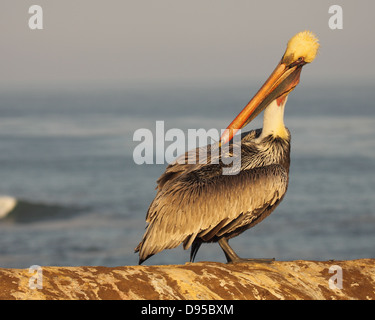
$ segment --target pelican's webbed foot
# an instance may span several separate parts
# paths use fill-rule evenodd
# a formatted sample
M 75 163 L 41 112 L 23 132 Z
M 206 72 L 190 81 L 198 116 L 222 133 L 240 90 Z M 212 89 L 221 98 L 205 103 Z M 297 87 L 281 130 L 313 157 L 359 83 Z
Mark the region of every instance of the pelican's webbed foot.
M 218 242 L 220 246 L 224 252 L 227 259 L 228 263 L 271 263 L 276 260 L 274 259 L 276 258 L 268 258 L 252 259 L 248 259 L 240 258 L 229 245 L 227 239 L 225 238 L 221 238 Z
M 266 263 L 268 264 L 273 262 L 274 260 L 275 262 L 275 258 L 268 258 L 250 259 L 242 258 L 238 257 L 238 258 L 228 261 L 228 263 Z

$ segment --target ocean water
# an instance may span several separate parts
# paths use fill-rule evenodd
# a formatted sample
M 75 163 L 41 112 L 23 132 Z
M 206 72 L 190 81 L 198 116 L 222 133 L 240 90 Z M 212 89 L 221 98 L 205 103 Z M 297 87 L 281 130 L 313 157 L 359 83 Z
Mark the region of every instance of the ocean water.
M 31 90 L 3 91 L 0 97 L 0 194 L 16 198 L 16 207 L 0 220 L 0 267 L 26 268 L 32 265 L 49 265 L 68 266 L 91 265 L 116 266 L 137 264 L 138 256 L 133 251 L 143 235 L 147 209 L 155 194 L 156 181 L 167 164 L 134 164 L 133 149 L 139 142 L 132 141 L 135 130 L 145 128 L 155 132 L 155 121 L 165 120 L 165 128 L 196 129 L 224 128 L 242 108 L 257 90 L 257 86 L 187 86 L 174 84 L 169 86 L 125 87 L 121 89 Z M 286 107 L 285 122 L 292 134 L 292 154 L 289 189 L 284 200 L 272 215 L 254 228 L 231 240 L 231 245 L 243 257 L 274 257 L 278 260 L 303 259 L 313 260 L 375 258 L 375 92 L 373 87 L 356 84 L 343 86 L 325 85 L 300 86 L 291 94 Z M 181 264 L 189 260 L 189 252 L 180 247 L 153 256 L 144 264 Z M 218 244 L 204 244 L 197 255 L 196 261 L 226 261 Z M 261 126 L 261 117 L 247 127 L 251 129 Z

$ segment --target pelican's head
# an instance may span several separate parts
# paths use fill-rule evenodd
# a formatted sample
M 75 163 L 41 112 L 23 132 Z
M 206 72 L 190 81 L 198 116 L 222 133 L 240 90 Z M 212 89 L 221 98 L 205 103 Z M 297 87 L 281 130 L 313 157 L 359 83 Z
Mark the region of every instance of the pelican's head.
M 317 54 L 319 46 L 317 37 L 311 31 L 303 31 L 292 37 L 289 41 L 285 52 L 281 60 L 267 80 L 255 95 L 237 117 L 232 122 L 224 132 L 220 140 L 221 145 L 231 140 L 235 133 L 251 121 L 273 101 L 277 99 L 278 105 L 281 105 L 285 97 L 298 85 L 301 71 L 303 66 L 313 61 Z
M 290 39 L 287 45 L 287 48 L 284 54 L 281 62 L 289 66 L 291 63 L 295 63 L 299 61 L 303 61 L 309 63 L 313 61 L 318 53 L 319 45 L 317 37 L 310 31 L 304 31 L 297 34 Z

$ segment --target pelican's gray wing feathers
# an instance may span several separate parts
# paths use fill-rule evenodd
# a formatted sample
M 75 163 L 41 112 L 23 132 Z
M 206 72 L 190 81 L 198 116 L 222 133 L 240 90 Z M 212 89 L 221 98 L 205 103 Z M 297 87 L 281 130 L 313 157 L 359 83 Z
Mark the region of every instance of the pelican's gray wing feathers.
M 217 236 L 231 233 L 240 228 L 251 226 L 257 220 L 262 220 L 262 214 L 268 210 L 281 200 L 286 192 L 288 181 L 288 173 L 281 165 L 273 164 L 272 165 L 254 168 L 242 171 L 236 175 L 222 175 L 220 165 L 186 166 L 184 170 L 176 170 L 173 179 L 173 183 L 164 182 L 150 206 L 147 215 L 148 226 L 142 240 L 136 249 L 140 254 L 140 261 L 143 261 L 152 255 L 166 249 L 174 248 L 184 242 L 184 249 L 188 249 L 197 236 L 207 241 Z

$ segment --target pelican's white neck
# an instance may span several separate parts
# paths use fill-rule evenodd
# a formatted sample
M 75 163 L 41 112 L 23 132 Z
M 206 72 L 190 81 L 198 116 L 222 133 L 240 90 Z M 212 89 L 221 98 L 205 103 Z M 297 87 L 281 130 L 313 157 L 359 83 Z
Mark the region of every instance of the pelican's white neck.
M 275 137 L 288 138 L 288 132 L 284 125 L 284 110 L 287 99 L 287 96 L 282 100 L 277 99 L 270 103 L 270 104 L 264 111 L 263 125 L 262 132 L 259 139 L 261 139 L 267 136 L 272 135 Z

